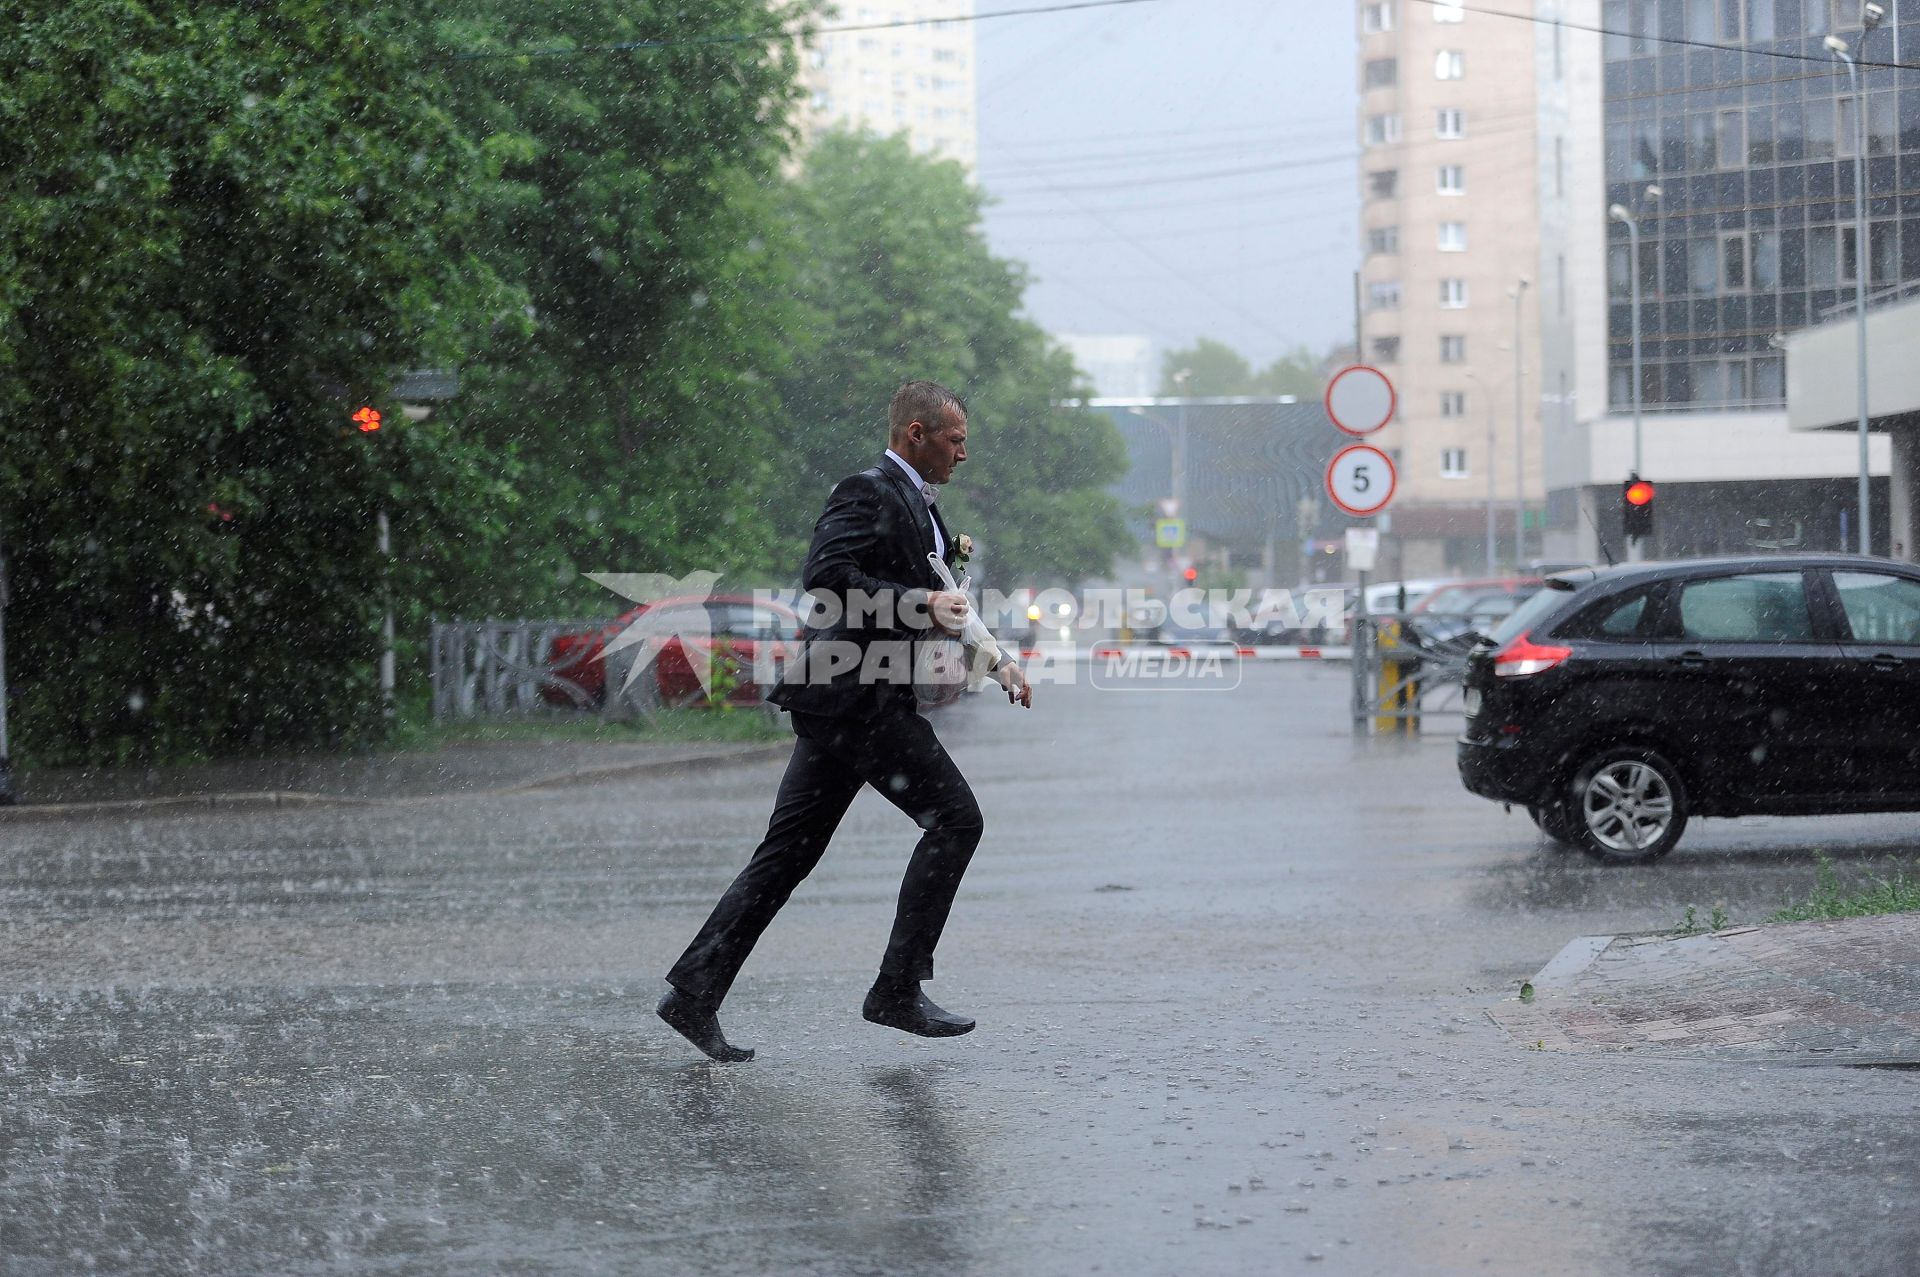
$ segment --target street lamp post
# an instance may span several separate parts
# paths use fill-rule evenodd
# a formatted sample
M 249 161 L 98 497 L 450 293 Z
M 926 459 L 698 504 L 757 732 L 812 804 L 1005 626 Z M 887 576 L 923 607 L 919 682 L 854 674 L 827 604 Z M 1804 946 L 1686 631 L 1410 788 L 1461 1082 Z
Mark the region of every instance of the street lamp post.
M 1519 278 L 1513 292 L 1515 307 L 1514 336 L 1514 403 L 1516 464 L 1515 491 L 1516 524 L 1515 535 L 1515 570 L 1519 572 L 1526 561 L 1525 546 L 1526 505 L 1525 482 L 1524 409 L 1522 346 L 1522 301 L 1531 281 L 1525 276 Z
M 1487 488 L 1485 510 L 1485 576 L 1492 579 L 1497 573 L 1497 490 L 1494 461 L 1496 453 L 1496 430 L 1492 385 L 1481 382 L 1473 368 L 1465 371 L 1465 378 L 1475 386 L 1475 393 L 1483 405 L 1486 421 L 1486 444 L 1483 461 L 1486 471 Z
M 1627 225 L 1629 237 L 1629 264 L 1631 327 L 1631 398 L 1633 427 L 1632 474 L 1639 477 L 1643 471 L 1642 355 L 1639 233 L 1636 213 L 1617 203 L 1609 207 L 1609 218 Z M 1629 561 L 1640 561 L 1642 549 L 1637 538 L 1629 538 L 1626 549 Z M 1662 192 L 1658 185 L 1649 185 L 1644 192 L 1648 199 L 1657 199 Z
M 1866 188 L 1867 104 L 1858 67 L 1867 37 L 1879 24 L 1885 12 L 1879 4 L 1869 3 L 1862 5 L 1862 31 L 1857 48 L 1850 53 L 1846 40 L 1830 34 L 1823 44 L 1845 66 L 1856 107 L 1856 129 L 1854 171 L 1855 254 L 1857 331 L 1856 370 L 1858 461 L 1857 490 L 1857 535 L 1858 553 L 1871 554 L 1871 518 L 1869 472 L 1869 427 L 1866 299 L 1870 269 L 1870 251 Z

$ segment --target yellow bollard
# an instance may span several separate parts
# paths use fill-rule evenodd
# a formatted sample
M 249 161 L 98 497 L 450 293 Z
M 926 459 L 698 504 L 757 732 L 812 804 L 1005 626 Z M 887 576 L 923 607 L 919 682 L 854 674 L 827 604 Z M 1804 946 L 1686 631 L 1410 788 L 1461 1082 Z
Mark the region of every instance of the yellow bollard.
M 1418 707 L 1418 684 L 1414 681 L 1404 688 L 1398 685 L 1418 667 L 1418 655 L 1404 662 L 1396 659 L 1392 654 L 1400 649 L 1401 623 L 1396 620 L 1379 625 L 1377 647 L 1381 653 L 1379 683 L 1376 692 L 1376 701 L 1383 710 L 1394 710 L 1403 714 Z M 1406 717 L 1379 713 L 1375 720 L 1375 734 L 1399 734 L 1418 735 L 1421 728 L 1417 714 Z

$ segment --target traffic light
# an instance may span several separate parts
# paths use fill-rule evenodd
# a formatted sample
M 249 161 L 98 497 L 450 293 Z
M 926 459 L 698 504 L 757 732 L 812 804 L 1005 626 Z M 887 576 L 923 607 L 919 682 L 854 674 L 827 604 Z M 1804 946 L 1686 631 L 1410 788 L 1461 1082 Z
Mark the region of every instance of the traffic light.
M 1653 535 L 1656 486 L 1634 474 L 1624 482 L 1622 492 L 1622 507 L 1625 537 L 1630 541 L 1641 541 Z
M 1198 571 L 1196 567 L 1189 566 L 1184 570 L 1183 574 L 1184 580 L 1191 584 L 1196 581 L 1198 576 Z

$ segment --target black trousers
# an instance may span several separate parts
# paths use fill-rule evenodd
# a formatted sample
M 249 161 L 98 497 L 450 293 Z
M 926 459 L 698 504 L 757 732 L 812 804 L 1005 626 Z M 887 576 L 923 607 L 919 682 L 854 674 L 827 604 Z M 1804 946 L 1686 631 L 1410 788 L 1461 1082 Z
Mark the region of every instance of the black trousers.
M 908 708 L 888 709 L 872 721 L 858 721 L 792 713 L 797 744 L 782 781 L 766 836 L 666 979 L 683 993 L 717 1002 L 724 998 L 764 929 L 819 860 L 860 787 L 866 783 L 915 820 L 924 832 L 911 854 L 901 886 L 894 926 L 879 971 L 905 981 L 931 978 L 933 955 L 962 877 L 984 830 L 981 812 L 971 790 L 924 717 Z

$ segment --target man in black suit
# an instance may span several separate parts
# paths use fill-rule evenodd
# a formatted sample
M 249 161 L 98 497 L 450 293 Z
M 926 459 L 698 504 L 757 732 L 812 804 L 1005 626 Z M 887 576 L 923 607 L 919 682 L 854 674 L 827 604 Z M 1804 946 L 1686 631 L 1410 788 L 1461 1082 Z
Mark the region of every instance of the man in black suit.
M 912 684 L 914 643 L 961 632 L 968 605 L 965 595 L 944 590 L 927 557 L 930 552 L 951 563 L 955 547 L 935 504 L 938 489 L 966 459 L 966 407 L 956 394 L 930 381 L 909 381 L 895 393 L 889 407 L 889 447 L 883 461 L 838 483 L 817 523 L 802 581 L 816 601 L 803 652 L 768 699 L 788 712 L 797 738 L 764 839 L 670 973 L 659 1016 L 712 1059 L 733 1062 L 751 1059 L 753 1052 L 726 1042 L 717 1011 L 759 936 L 821 856 L 861 785 L 869 784 L 923 828 L 904 875 L 895 920 L 877 980 L 864 1001 L 864 1019 L 921 1036 L 955 1036 L 972 1030 L 975 1021 L 943 1011 L 921 991 L 959 883 L 983 831 L 981 812 L 967 783 L 918 709 Z M 1012 702 L 1031 708 L 1032 690 L 1012 661 L 998 657 L 993 671 Z

